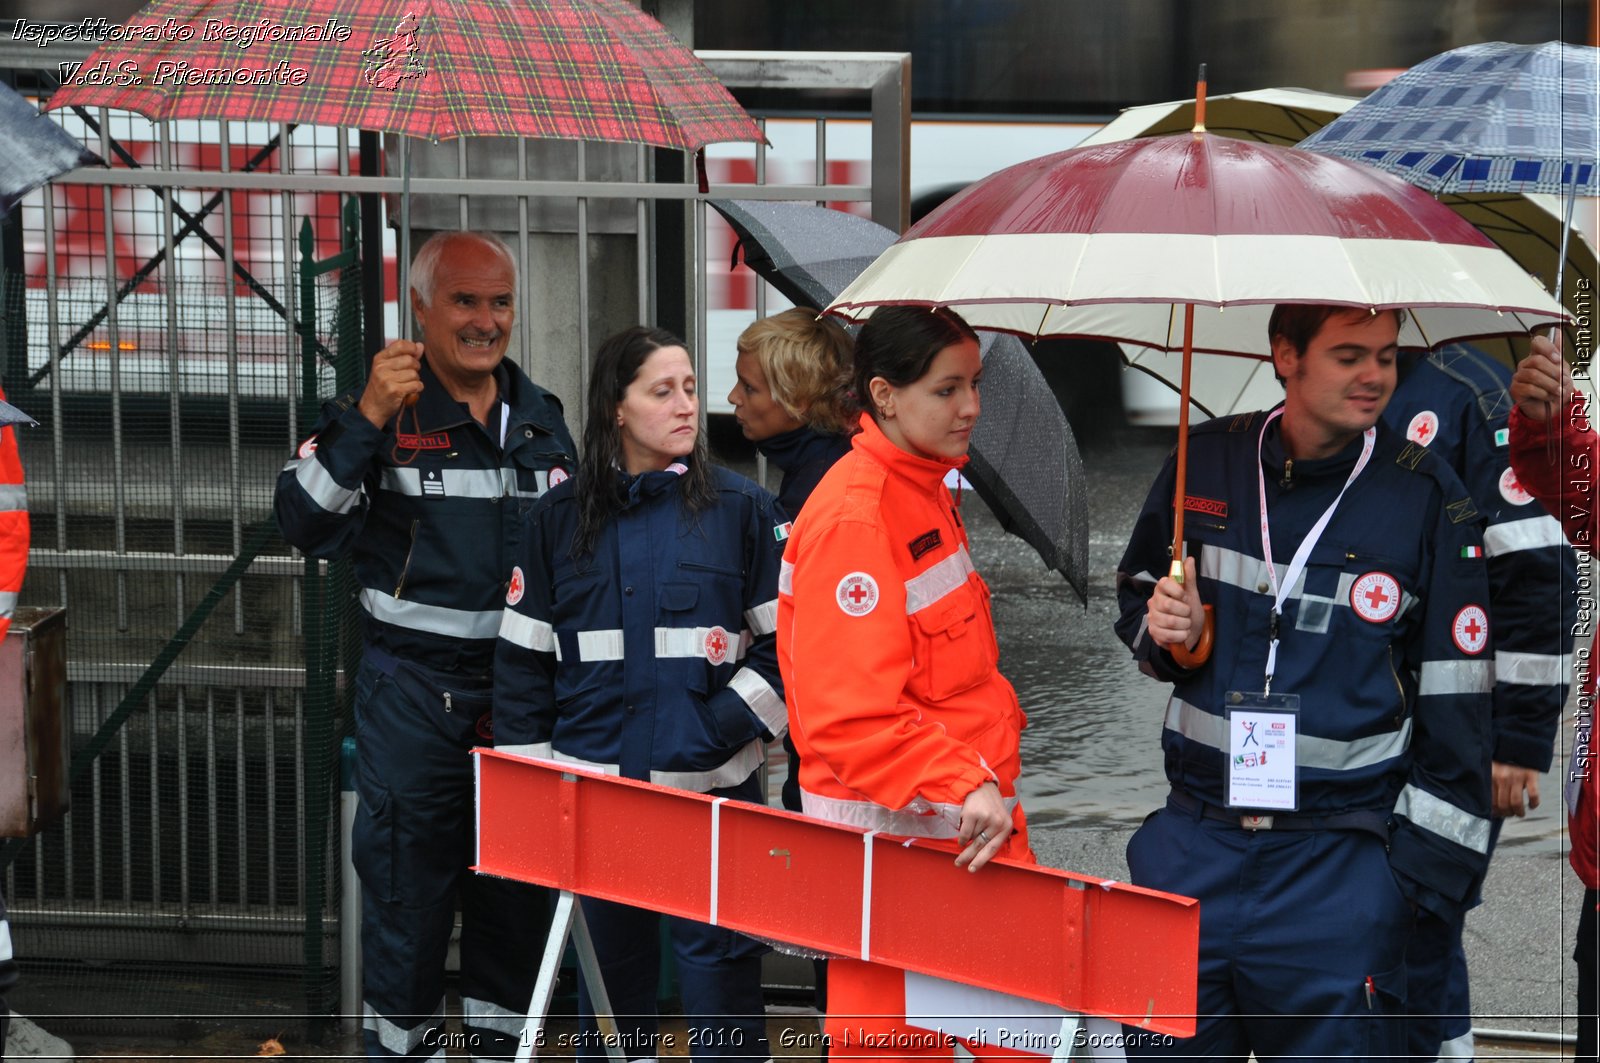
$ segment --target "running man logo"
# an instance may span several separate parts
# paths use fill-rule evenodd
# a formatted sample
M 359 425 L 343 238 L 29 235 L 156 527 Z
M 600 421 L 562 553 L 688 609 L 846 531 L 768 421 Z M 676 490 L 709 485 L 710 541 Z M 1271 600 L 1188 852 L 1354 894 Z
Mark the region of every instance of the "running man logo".
M 415 13 L 407 11 L 400 20 L 392 37 L 374 39 L 372 46 L 362 52 L 364 78 L 370 85 L 393 91 L 406 79 L 423 77 L 426 69 L 417 54 L 418 19 Z

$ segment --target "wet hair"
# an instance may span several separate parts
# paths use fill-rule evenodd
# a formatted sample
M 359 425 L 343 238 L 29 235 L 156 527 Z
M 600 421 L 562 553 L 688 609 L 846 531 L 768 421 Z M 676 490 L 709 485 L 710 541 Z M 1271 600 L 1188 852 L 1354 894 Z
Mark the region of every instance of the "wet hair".
M 846 434 L 854 428 L 860 409 L 850 393 L 853 364 L 853 344 L 846 330 L 832 318 L 822 317 L 809 309 L 794 308 L 756 321 L 740 334 L 736 346 L 740 354 L 752 354 L 760 364 L 775 401 L 792 417 L 813 428 L 832 434 Z
M 582 449 L 574 492 L 579 506 L 579 520 L 572 551 L 574 559 L 591 553 L 606 524 L 622 509 L 625 501 L 619 470 L 624 468 L 621 430 L 616 421 L 617 407 L 645 361 L 659 348 L 686 346 L 682 340 L 664 329 L 640 325 L 629 328 L 605 340 L 596 352 L 587 394 Z M 692 516 L 710 507 L 717 499 L 717 492 L 711 481 L 705 431 L 698 431 L 693 452 L 686 458 L 687 472 L 682 475 L 678 493 L 681 503 Z
M 871 400 L 870 381 L 879 376 L 898 388 L 922 379 L 941 350 L 968 340 L 978 342 L 976 332 L 954 311 L 944 307 L 887 306 L 877 309 L 862 328 L 856 340 L 854 379 L 855 390 L 861 404 L 877 420 L 881 416 Z
M 1279 304 L 1274 307 L 1268 323 L 1269 342 L 1274 342 L 1280 337 L 1286 340 L 1299 355 L 1303 356 L 1309 345 L 1328 320 L 1341 315 L 1369 313 L 1361 307 L 1321 304 Z M 1391 309 L 1396 319 L 1397 328 L 1403 328 L 1408 317 L 1404 309 Z M 1275 375 L 1281 385 L 1285 379 L 1275 370 Z
M 431 305 L 435 290 L 437 266 L 448 244 L 456 240 L 471 239 L 485 243 L 504 260 L 510 272 L 513 292 L 518 285 L 518 271 L 516 257 L 504 240 L 492 232 L 480 231 L 438 231 L 425 241 L 414 256 L 409 275 L 409 287 L 418 294 L 423 305 Z

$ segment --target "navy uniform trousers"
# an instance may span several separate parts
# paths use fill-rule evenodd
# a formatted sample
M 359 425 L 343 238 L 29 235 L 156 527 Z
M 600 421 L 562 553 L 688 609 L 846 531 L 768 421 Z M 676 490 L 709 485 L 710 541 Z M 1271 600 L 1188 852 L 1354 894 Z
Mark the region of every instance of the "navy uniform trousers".
M 469 748 L 492 745 L 490 681 L 467 680 L 398 660 L 368 645 L 356 687 L 359 805 L 354 826 L 353 859 L 362 884 L 363 962 L 366 1049 L 369 1056 L 441 1058 L 445 966 L 459 892 L 461 909 L 460 974 L 464 1037 L 472 1058 L 511 1058 L 515 1053 L 549 928 L 551 904 L 546 888 L 476 875 L 468 869 L 475 856 L 474 771 Z
M 1173 1041 L 1124 1028 L 1138 1039 L 1126 1049 L 1133 1056 L 1246 1060 L 1250 1056 L 1311 1060 L 1375 1060 L 1402 1056 L 1405 1043 L 1405 945 L 1414 918 L 1390 868 L 1385 840 L 1373 831 L 1356 829 L 1248 830 L 1221 818 L 1227 811 L 1189 800 L 1187 809 L 1172 803 L 1152 814 L 1130 840 L 1126 854 L 1134 884 L 1194 897 L 1201 902 L 1196 1037 Z

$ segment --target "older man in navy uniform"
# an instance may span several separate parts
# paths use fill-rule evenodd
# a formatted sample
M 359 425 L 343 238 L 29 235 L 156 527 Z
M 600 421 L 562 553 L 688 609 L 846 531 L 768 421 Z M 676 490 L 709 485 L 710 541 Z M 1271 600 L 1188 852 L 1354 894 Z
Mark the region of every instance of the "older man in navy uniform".
M 545 489 L 575 468 L 575 449 L 558 401 L 504 358 L 515 316 L 516 261 L 502 240 L 485 234 L 447 232 L 424 243 L 412 268 L 412 305 L 421 328 L 421 342 L 393 341 L 374 357 L 367 385 L 328 404 L 315 430 L 279 476 L 275 509 L 286 539 L 315 557 L 352 557 L 365 613 L 365 646 L 356 688 L 359 800 L 352 848 L 363 896 L 362 943 L 366 1049 L 372 1057 L 436 1058 L 444 1017 L 444 969 L 459 892 L 461 905 L 460 986 L 466 1040 L 474 1058 L 511 1058 L 531 995 L 537 956 L 548 927 L 548 896 L 534 887 L 472 875 L 474 812 L 471 746 L 492 744 L 492 661 L 513 550 L 526 512 Z

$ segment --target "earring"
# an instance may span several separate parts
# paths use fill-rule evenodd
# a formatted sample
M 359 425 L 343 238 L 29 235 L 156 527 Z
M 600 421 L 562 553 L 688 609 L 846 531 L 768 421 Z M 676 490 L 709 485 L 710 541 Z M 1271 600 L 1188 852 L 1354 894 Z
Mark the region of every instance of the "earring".
M 880 416 L 884 420 L 893 419 L 894 415 L 893 407 L 886 405 L 879 407 Z

